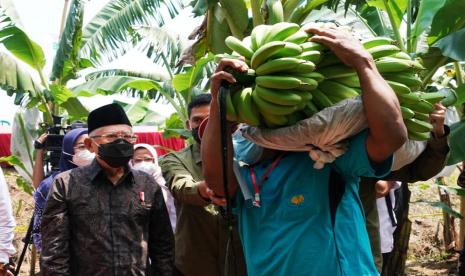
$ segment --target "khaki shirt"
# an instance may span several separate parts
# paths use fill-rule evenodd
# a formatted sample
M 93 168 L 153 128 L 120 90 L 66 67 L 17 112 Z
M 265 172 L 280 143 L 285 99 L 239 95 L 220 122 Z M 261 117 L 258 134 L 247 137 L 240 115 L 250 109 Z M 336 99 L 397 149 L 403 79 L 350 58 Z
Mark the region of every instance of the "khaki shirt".
M 186 276 L 192 275 L 213 276 L 224 275 L 224 269 L 226 246 L 228 235 L 227 225 L 221 214 L 220 208 L 210 203 L 201 197 L 198 192 L 198 186 L 203 179 L 201 164 L 200 147 L 197 143 L 178 152 L 165 155 L 159 162 L 167 185 L 174 196 L 177 213 L 177 226 L 175 236 L 175 267 Z M 236 228 L 233 236 L 236 265 L 230 264 L 231 268 L 236 267 L 237 275 L 246 275 L 242 249 Z

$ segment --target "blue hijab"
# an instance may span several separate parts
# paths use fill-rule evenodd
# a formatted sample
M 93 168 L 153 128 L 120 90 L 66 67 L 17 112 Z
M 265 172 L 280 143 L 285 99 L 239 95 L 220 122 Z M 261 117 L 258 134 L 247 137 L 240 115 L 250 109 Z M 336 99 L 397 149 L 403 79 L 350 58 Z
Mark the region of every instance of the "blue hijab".
M 59 164 L 60 170 L 60 172 L 62 172 L 78 167 L 72 163 L 72 155 L 74 155 L 74 145 L 76 141 L 80 136 L 88 133 L 88 130 L 85 128 L 76 128 L 66 133 L 63 139 L 62 150 L 62 152 Z

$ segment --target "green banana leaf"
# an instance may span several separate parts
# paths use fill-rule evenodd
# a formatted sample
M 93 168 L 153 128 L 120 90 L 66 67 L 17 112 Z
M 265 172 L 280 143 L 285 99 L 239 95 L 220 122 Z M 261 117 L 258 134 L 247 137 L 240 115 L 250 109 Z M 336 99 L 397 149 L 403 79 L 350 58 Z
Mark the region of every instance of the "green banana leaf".
M 243 38 L 249 24 L 248 10 L 246 4 L 244 0 L 219 0 L 223 11 L 225 15 L 229 26 L 231 31 L 234 36 L 241 39 Z
M 67 18 L 66 24 L 62 33 L 58 49 L 56 53 L 53 65 L 51 77 L 52 81 L 59 79 L 61 83 L 65 83 L 70 79 L 74 79 L 78 77 L 77 73 L 80 69 L 79 48 L 81 43 L 84 8 L 84 4 L 79 0 L 74 0 L 70 8 Z
M 220 0 L 192 0 L 189 5 L 191 6 L 193 10 L 192 11 L 195 16 L 203 16 L 207 13 L 208 9 L 212 8 Z
M 158 126 L 162 124 L 166 118 L 166 116 L 163 116 L 159 113 L 149 108 L 150 102 L 141 98 L 140 100 L 133 104 L 129 104 L 124 102 L 118 101 L 114 101 L 122 106 L 126 112 L 127 115 L 132 124 L 138 124 Z
M 426 69 L 418 73 L 423 77 L 427 74 L 435 73 L 437 69 L 447 64 L 448 63 L 454 61 L 449 58 L 450 57 L 443 56 L 443 55 L 440 49 L 436 47 L 429 47 L 426 53 L 417 52 L 418 57 L 420 57 L 422 64 Z
M 432 45 L 440 39 L 465 27 L 465 18 L 464 14 L 465 8 L 465 1 L 461 0 L 447 0 L 445 3 L 438 11 L 435 15 L 431 24 L 431 30 L 428 36 L 428 44 Z M 463 45 L 457 45 L 457 47 L 463 47 Z
M 451 186 L 443 185 L 436 183 L 435 183 L 437 186 L 442 188 L 446 190 L 452 194 L 460 196 L 465 196 L 465 189 L 462 188 L 458 186 Z
M 67 112 L 69 116 L 71 121 L 74 120 L 79 120 L 86 119 L 88 115 L 89 111 L 83 105 L 75 95 L 66 86 L 57 84 L 51 84 L 50 87 L 50 92 L 53 98 L 55 103 L 64 108 Z
M 392 26 L 399 28 L 401 24 L 403 17 L 407 7 L 408 3 L 409 0 L 366 0 L 367 4 L 389 13 L 392 15 L 393 22 L 394 22 L 396 26 Z
M 15 114 L 12 126 L 12 137 L 16 138 L 11 140 L 11 154 L 17 157 L 20 162 L 14 164 L 16 171 L 31 184 L 32 180 L 32 175 L 34 159 L 33 141 L 37 138 L 38 134 L 37 127 L 40 120 L 40 112 L 35 108 L 31 108 L 26 110 L 21 109 Z
M 14 155 L 9 155 L 11 156 L 0 157 L 0 163 L 3 162 L 7 163 L 12 166 L 16 166 L 18 167 L 30 177 L 32 178 L 32 177 L 31 173 L 27 170 L 23 162 L 18 157 Z
M 156 81 L 165 81 L 167 80 L 166 76 L 162 74 L 159 70 L 147 71 L 130 70 L 122 69 L 103 69 L 105 70 L 101 70 L 90 73 L 85 76 L 86 81 L 94 80 L 102 77 L 119 76 L 128 76 L 148 79 Z
M 288 21 L 291 15 L 296 9 L 298 7 L 302 4 L 302 1 L 300 0 L 288 0 L 283 3 L 283 10 L 284 20 L 287 21 Z
M 465 28 L 450 34 L 438 40 L 433 46 L 438 48 L 442 50 L 442 55 L 450 58 L 457 61 L 465 61 Z
M 173 67 L 174 69 L 182 55 L 183 49 L 179 35 L 175 34 L 167 28 L 152 26 L 138 26 L 134 27 L 136 34 L 140 37 L 136 47 L 139 51 L 143 53 L 156 64 L 159 64 L 162 60 L 168 72 L 171 72 Z
M 465 161 L 465 145 L 464 141 L 465 133 L 465 121 L 463 120 L 451 125 L 450 128 L 449 141 L 450 151 L 447 162 L 447 165 L 453 165 L 463 161 Z
M 105 5 L 83 29 L 83 36 L 81 48 L 81 55 L 89 59 L 95 64 L 101 64 L 105 61 L 110 61 L 119 57 L 125 53 L 132 45 L 130 33 L 133 25 L 149 25 L 153 23 L 152 20 L 156 22 L 159 26 L 163 25 L 167 16 L 172 18 L 178 14 L 183 5 L 181 0 L 111 0 Z
M 152 110 L 148 110 L 148 111 L 142 120 L 137 123 L 143 125 L 159 126 L 163 125 L 166 119 L 166 117 L 161 115 L 160 113 Z
M 458 97 L 457 101 L 455 105 L 461 105 L 465 103 L 465 84 L 460 84 L 455 90 L 456 94 Z
M 443 211 L 456 218 L 464 219 L 463 218 L 463 216 L 458 212 L 454 210 L 443 202 L 436 202 L 424 201 L 420 201 L 426 203 L 431 206 L 433 207 L 442 209 Z
M 85 83 L 77 86 L 70 89 L 73 93 L 74 97 L 83 96 L 93 96 L 99 94 L 108 95 L 118 93 L 130 88 L 135 89 L 142 91 L 153 90 L 159 90 L 161 87 L 159 83 L 155 81 L 148 79 L 134 77 L 124 76 L 115 76 L 111 77 L 104 77 L 92 80 Z
M 172 81 L 173 86 L 176 90 L 176 91 L 180 93 L 184 99 L 186 103 L 190 102 L 192 95 L 189 90 L 194 87 L 198 85 L 205 77 L 205 69 L 208 65 L 210 63 L 214 60 L 214 55 L 210 54 L 209 55 L 197 61 L 194 66 L 190 68 L 187 72 L 175 75 Z
M 390 24 L 385 18 L 384 13 L 380 12 L 377 8 L 364 4 L 357 10 L 361 16 L 365 19 L 370 28 L 375 32 L 377 36 L 383 36 L 392 37 L 393 35 L 392 29 Z
M 230 49 L 226 46 L 225 41 L 226 37 L 231 36 L 231 31 L 229 27 L 224 13 L 222 8 L 217 4 L 213 8 L 209 9 L 207 16 L 207 44 L 208 50 L 215 54 L 225 53 L 229 53 Z
M 416 17 L 414 25 L 409 39 L 414 41 L 412 45 L 416 46 L 417 42 L 420 37 L 431 25 L 433 21 L 434 17 L 440 8 L 442 8 L 446 0 L 421 0 L 420 3 L 418 13 Z M 416 47 L 412 48 L 416 50 Z
M 15 99 L 14 103 L 17 105 L 21 104 L 27 95 L 30 101 L 37 98 L 42 89 L 41 87 L 32 77 L 21 65 L 17 63 L 15 59 L 4 53 L 0 53 L 0 88 L 6 91 L 9 96 L 15 95 Z
M 308 1 L 303 5 L 301 5 L 294 10 L 290 15 L 289 18 L 289 22 L 297 23 L 298 24 L 302 24 L 311 12 L 315 9 L 325 4 L 330 8 L 332 4 L 333 5 L 332 1 L 326 0 L 316 0 L 312 1 Z M 334 1 L 334 3 L 337 2 L 339 1 Z
M 336 10 L 330 9 L 326 7 L 322 7 L 318 10 L 311 12 L 308 17 L 304 19 L 303 23 L 310 22 L 323 22 L 328 21 L 335 22 L 341 25 L 349 27 L 353 30 L 356 30 L 357 34 L 362 38 L 372 38 L 375 34 L 373 30 L 370 27 L 355 9 L 349 8 L 347 11 L 343 9 L 343 6 L 339 6 Z
M 132 124 L 136 124 L 144 118 L 148 110 L 149 102 L 149 101 L 141 99 L 134 104 L 126 104 L 124 107 L 126 113 Z
M 26 63 L 33 68 L 38 71 L 42 70 L 46 62 L 43 50 L 38 44 L 29 38 L 27 34 L 16 26 L 8 26 L 0 31 L 0 43 L 4 45 L 7 50 L 11 53 L 17 58 Z
M 188 138 L 192 137 L 191 132 L 185 129 L 184 123 L 177 113 L 173 113 L 170 117 L 165 120 L 165 124 L 163 130 L 163 136 L 164 138 L 175 137 L 179 138 L 180 137 L 184 138 Z
M 0 0 L 0 6 L 3 11 L 2 11 L 11 21 L 14 25 L 19 27 L 22 28 L 22 23 L 20 19 L 19 15 L 17 11 L 13 0 Z

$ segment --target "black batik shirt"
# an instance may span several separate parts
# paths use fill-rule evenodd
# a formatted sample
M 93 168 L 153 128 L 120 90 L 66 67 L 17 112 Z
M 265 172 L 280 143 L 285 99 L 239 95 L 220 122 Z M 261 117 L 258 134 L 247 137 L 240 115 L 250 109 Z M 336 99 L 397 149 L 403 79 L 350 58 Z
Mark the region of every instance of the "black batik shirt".
M 42 220 L 42 245 L 41 266 L 43 275 L 165 275 L 171 276 L 174 262 L 174 240 L 169 218 L 160 188 L 152 177 L 142 172 L 128 169 L 126 174 L 114 185 L 109 181 L 101 167 L 94 161 L 91 165 L 74 169 L 60 174 L 55 178 L 48 197 Z

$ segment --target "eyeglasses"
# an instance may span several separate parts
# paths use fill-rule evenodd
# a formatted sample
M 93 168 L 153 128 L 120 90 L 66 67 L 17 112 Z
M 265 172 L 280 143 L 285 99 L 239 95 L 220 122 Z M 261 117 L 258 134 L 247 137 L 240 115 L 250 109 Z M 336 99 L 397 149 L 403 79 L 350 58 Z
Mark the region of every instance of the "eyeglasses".
M 136 163 L 147 162 L 151 162 L 153 163 L 155 159 L 152 157 L 145 157 L 143 158 L 139 158 L 133 159 L 133 162 Z
M 124 133 L 119 132 L 121 133 L 111 133 L 99 135 L 95 135 L 90 137 L 92 139 L 102 138 L 110 142 L 112 142 L 120 138 L 121 138 L 129 142 L 134 143 L 137 139 L 137 135 L 135 135 L 131 133 Z

